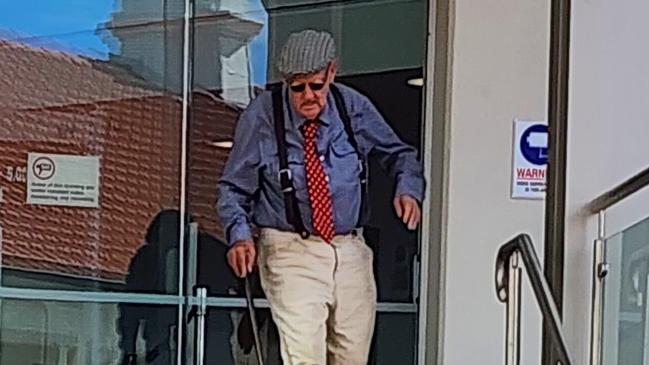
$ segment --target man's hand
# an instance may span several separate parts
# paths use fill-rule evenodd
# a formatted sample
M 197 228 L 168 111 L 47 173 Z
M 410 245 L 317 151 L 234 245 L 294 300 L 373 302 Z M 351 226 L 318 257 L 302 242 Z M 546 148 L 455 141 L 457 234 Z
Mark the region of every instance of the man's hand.
M 408 229 L 412 230 L 416 229 L 418 225 L 421 218 L 421 212 L 418 201 L 414 198 L 408 195 L 402 195 L 395 198 L 393 202 L 397 216 L 402 219 L 403 223 L 407 225 Z
M 256 261 L 256 251 L 255 246 L 252 240 L 242 240 L 236 242 L 230 249 L 227 254 L 228 263 L 239 278 L 243 278 L 247 276 L 247 274 L 252 272 Z

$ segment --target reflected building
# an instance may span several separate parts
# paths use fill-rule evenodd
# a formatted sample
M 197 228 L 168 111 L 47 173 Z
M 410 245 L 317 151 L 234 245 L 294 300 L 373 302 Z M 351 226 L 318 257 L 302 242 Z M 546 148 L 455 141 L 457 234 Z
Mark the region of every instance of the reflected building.
M 0 153 L 2 287 L 87 291 L 123 291 L 130 264 L 136 252 L 143 244 L 149 223 L 162 210 L 179 208 L 181 200 L 180 182 L 182 137 L 182 16 L 181 1 L 169 1 L 164 10 L 154 16 L 146 12 L 156 8 L 150 1 L 124 1 L 110 21 L 96 30 L 111 46 L 110 60 L 104 61 L 0 39 Z M 251 89 L 247 43 L 260 32 L 261 24 L 215 7 L 218 3 L 198 5 L 194 28 L 195 41 L 204 45 L 196 55 L 193 65 L 201 82 L 195 83 L 191 96 L 193 106 L 187 143 L 192 144 L 193 152 L 187 161 L 187 172 L 193 176 L 187 187 L 188 207 L 210 245 L 222 245 L 223 230 L 215 218 L 216 182 L 228 153 L 215 142 L 230 139 L 242 107 L 250 101 Z M 75 364 L 110 363 L 120 356 L 116 326 L 118 311 L 114 304 L 44 302 L 32 304 L 4 299 L 0 312 L 0 337 L 22 339 L 16 343 L 3 341 L 0 363 L 71 363 Z M 49 205 L 26 204 L 28 156 L 33 152 L 80 156 L 99 156 L 99 207 L 95 209 Z M 178 277 L 177 262 L 152 267 L 161 275 Z M 205 250 L 219 253 L 211 265 L 225 267 L 222 248 L 214 247 Z M 178 289 L 175 283 L 162 292 L 172 294 Z M 160 293 L 158 288 L 140 288 L 142 292 Z M 218 288 L 220 295 L 227 294 L 227 289 Z
M 12 209 L 2 210 L 4 285 L 18 285 L 5 270 L 12 268 L 69 275 L 115 284 L 123 280 L 129 261 L 143 238 L 149 221 L 162 209 L 177 208 L 179 204 L 180 138 L 182 101 L 178 96 L 158 88 L 112 64 L 27 46 L 3 40 L 0 44 L 0 83 L 3 89 L 12 91 L 0 93 L 0 134 L 3 153 L 0 157 L 3 182 L 3 205 Z M 226 153 L 214 145 L 214 141 L 226 139 L 232 134 L 240 108 L 206 91 L 195 91 L 192 95 L 195 109 L 189 138 L 195 149 L 189 167 L 196 177 L 188 188 L 192 193 L 191 203 L 197 220 L 212 235 L 222 238 L 222 230 L 214 220 L 216 215 L 214 209 L 216 177 L 226 158 Z M 99 210 L 25 204 L 27 155 L 31 152 L 100 157 Z
M 111 61 L 127 68 L 136 75 L 155 85 L 159 86 L 177 94 L 181 94 L 183 79 L 183 52 L 184 40 L 183 33 L 185 0 L 165 0 L 162 8 L 158 7 L 159 1 L 147 0 L 122 0 L 121 7 L 113 15 L 111 20 L 102 26 L 99 32 L 112 50 L 110 57 Z M 250 102 L 253 91 L 253 84 L 251 78 L 251 63 L 248 45 L 260 32 L 263 24 L 250 18 L 250 14 L 245 6 L 234 6 L 234 2 L 215 0 L 200 0 L 195 3 L 190 42 L 193 47 L 191 66 L 194 88 L 211 91 L 227 101 L 244 106 Z M 247 1 L 238 1 L 243 5 Z M 239 9 L 239 13 L 231 12 Z

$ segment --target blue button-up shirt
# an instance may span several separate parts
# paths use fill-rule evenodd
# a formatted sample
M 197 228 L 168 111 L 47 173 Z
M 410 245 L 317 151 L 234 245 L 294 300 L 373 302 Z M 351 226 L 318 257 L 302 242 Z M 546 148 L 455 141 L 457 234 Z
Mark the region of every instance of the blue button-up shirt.
M 283 195 L 279 180 L 279 161 L 274 130 L 272 96 L 267 90 L 254 99 L 240 117 L 235 134 L 233 147 L 219 183 L 219 199 L 217 207 L 230 244 L 240 240 L 251 239 L 251 222 L 260 227 L 267 227 L 290 231 L 295 230 L 286 218 Z M 424 193 L 424 180 L 416 150 L 399 139 L 367 97 L 348 87 L 337 84 L 344 98 L 360 152 L 365 156 L 376 156 L 381 165 L 396 179 L 396 196 L 409 195 L 422 202 Z M 358 155 L 349 141 L 332 96 L 329 92 L 326 104 L 319 118 L 320 124 L 316 138 L 317 149 L 329 180 L 332 198 L 335 233 L 347 233 L 357 228 L 361 199 L 361 192 L 359 176 L 360 170 Z M 304 160 L 304 138 L 301 129 L 306 120 L 295 111 L 287 96 L 288 90 L 283 88 L 287 154 L 299 208 L 306 230 L 313 232 L 310 203 L 307 188 Z

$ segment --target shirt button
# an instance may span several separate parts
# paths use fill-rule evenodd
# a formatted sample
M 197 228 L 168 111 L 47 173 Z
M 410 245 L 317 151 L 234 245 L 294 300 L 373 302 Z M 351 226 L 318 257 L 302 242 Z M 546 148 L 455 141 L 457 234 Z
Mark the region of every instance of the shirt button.
M 330 181 L 329 176 L 325 176 L 325 181 L 328 182 Z
M 325 156 L 324 155 L 320 155 L 319 159 L 321 160 L 319 161 L 324 161 L 325 160 Z

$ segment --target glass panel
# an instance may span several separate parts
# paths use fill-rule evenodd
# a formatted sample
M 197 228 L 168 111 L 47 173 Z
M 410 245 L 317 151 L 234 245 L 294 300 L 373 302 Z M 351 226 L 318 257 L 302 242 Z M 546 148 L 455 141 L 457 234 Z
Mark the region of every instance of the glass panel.
M 196 257 L 197 265 L 195 270 L 196 274 L 196 285 L 207 288 L 207 294 L 212 297 L 216 296 L 220 297 L 227 296 L 244 296 L 243 286 L 242 282 L 235 277 L 232 271 L 226 262 L 226 256 L 227 248 L 223 242 L 204 232 L 200 232 L 198 236 L 198 248 Z
M 128 353 L 136 356 L 139 364 L 176 365 L 176 351 L 177 307 L 156 305 L 120 305 L 112 303 L 92 303 L 2 299 L 0 303 L 0 364 L 55 364 L 76 365 L 99 364 L 130 364 L 122 361 Z
M 182 1 L 103 0 L 88 2 L 76 0 L 49 1 L 35 0 L 26 2 L 4 1 L 0 4 L 0 151 L 0 180 L 2 285 L 29 288 L 68 289 L 94 291 L 117 290 L 175 293 L 178 289 L 178 214 L 160 214 L 165 209 L 177 209 L 180 201 L 181 104 L 179 88 L 182 77 Z M 134 277 L 149 276 L 127 284 L 129 270 Z
M 225 245 L 222 223 L 218 220 L 214 202 L 218 199 L 216 187 L 227 157 L 237 119 L 256 91 L 255 85 L 263 85 L 265 78 L 265 67 L 252 67 L 254 61 L 265 60 L 265 13 L 260 4 L 253 1 L 207 1 L 198 0 L 196 4 L 196 20 L 194 24 L 194 51 L 192 57 L 193 77 L 192 109 L 189 139 L 188 172 L 188 205 L 192 220 L 198 223 L 200 232 L 216 242 Z M 226 262 L 219 259 L 214 264 L 219 266 Z
M 249 317 L 245 308 L 236 309 L 210 308 L 206 319 L 205 358 L 205 364 L 233 365 L 238 364 L 257 364 L 256 355 Z M 266 309 L 258 309 L 256 313 L 259 329 L 260 341 L 265 365 L 281 365 L 279 342 L 276 328 L 270 316 L 270 311 Z
M 270 80 L 277 81 L 280 77 L 274 65 L 282 45 L 290 33 L 305 29 L 322 29 L 332 33 L 337 43 L 341 75 L 356 75 L 406 69 L 421 68 L 425 59 L 425 44 L 427 9 L 427 1 L 419 0 L 399 0 L 344 2 L 315 0 L 309 1 L 276 0 L 263 0 L 269 15 L 269 64 L 268 71 Z M 396 20 L 405 20 L 399 22 L 398 27 L 394 26 Z M 398 97 L 397 93 L 393 92 L 394 97 Z
M 414 313 L 378 313 L 377 318 L 375 334 L 369 363 L 375 365 L 389 365 L 398 364 L 409 365 L 416 364 L 417 352 L 416 342 L 417 336 L 417 315 Z
M 414 231 L 409 231 L 397 217 L 394 211 L 392 199 L 395 189 L 395 181 L 379 166 L 378 159 L 370 159 L 370 171 L 369 200 L 372 204 L 370 220 L 365 230 L 365 238 L 374 251 L 374 261 L 379 301 L 392 302 L 413 302 L 413 260 L 418 250 L 418 237 Z M 393 71 L 341 77 L 340 81 L 355 88 L 365 94 L 375 103 L 391 126 L 406 143 L 415 146 L 419 146 L 421 135 L 421 111 L 422 89 L 408 85 L 407 81 L 421 76 L 420 69 L 404 69 Z
M 606 250 L 607 260 L 610 264 L 610 270 L 605 280 L 603 331 L 603 365 L 614 365 L 649 364 L 649 307 L 647 303 L 649 292 L 649 217 L 643 221 L 608 239 L 606 243 Z
M 254 340 L 250 331 L 250 322 L 245 309 L 232 309 L 210 308 L 206 321 L 206 364 L 216 363 L 226 365 L 235 364 L 256 364 L 256 358 L 254 346 Z M 416 322 L 416 313 L 379 313 L 377 317 L 376 328 L 369 361 L 369 365 L 396 364 L 415 364 L 416 352 L 415 348 L 417 327 Z M 259 309 L 256 314 L 260 329 L 260 338 L 265 364 L 272 365 L 281 365 L 280 348 L 277 330 L 267 309 Z
M 270 84 L 279 80 L 275 66 L 278 54 L 289 33 L 307 28 L 323 29 L 332 33 L 337 43 L 340 68 L 338 81 L 351 86 L 369 97 L 400 137 L 409 144 L 419 147 L 421 142 L 422 108 L 422 88 L 410 84 L 421 82 L 425 45 L 426 1 L 388 1 L 345 4 L 313 1 L 291 2 L 272 0 L 198 2 L 198 20 L 195 26 L 193 62 L 194 87 L 189 160 L 190 174 L 188 195 L 191 215 L 199 223 L 201 231 L 225 242 L 224 229 L 216 214 L 213 203 L 217 199 L 215 187 L 227 159 L 238 117 L 252 99 Z M 368 243 L 375 251 L 375 268 L 380 301 L 413 302 L 413 261 L 418 250 L 417 234 L 407 230 L 395 215 L 392 200 L 396 182 L 380 168 L 377 159 L 371 159 L 370 198 L 372 205 L 372 215 L 365 233 Z M 409 19 L 398 28 L 392 27 L 394 19 Z M 398 49 L 398 52 L 383 52 L 387 49 Z
M 279 0 L 266 0 L 265 4 L 269 10 L 269 48 L 268 65 L 269 81 L 276 81 L 280 78 L 274 65 L 283 44 L 290 33 L 308 28 L 322 29 L 333 33 L 337 46 L 338 63 L 340 67 L 338 81 L 354 88 L 369 97 L 390 125 L 404 141 L 416 147 L 420 147 L 422 119 L 421 115 L 422 89 L 408 84 L 408 80 L 421 78 L 424 57 L 425 41 L 426 1 L 391 1 L 350 3 L 346 4 L 316 1 L 296 3 Z M 366 240 L 375 253 L 375 270 L 379 301 L 394 302 L 411 302 L 413 291 L 413 260 L 418 248 L 417 234 L 407 230 L 395 215 L 392 203 L 395 183 L 379 165 L 377 159 L 370 157 L 369 201 L 372 209 L 369 223 L 365 231 Z M 392 26 L 395 19 L 409 19 L 396 28 Z M 393 53 L 384 50 L 399 50 Z

